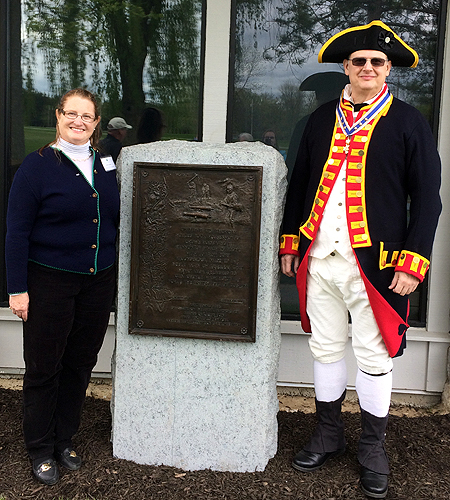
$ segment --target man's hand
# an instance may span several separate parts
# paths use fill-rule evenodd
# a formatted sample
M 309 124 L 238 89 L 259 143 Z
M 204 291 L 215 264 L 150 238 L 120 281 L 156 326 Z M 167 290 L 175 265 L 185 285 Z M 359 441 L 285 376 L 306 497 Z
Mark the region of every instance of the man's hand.
M 395 274 L 390 286 L 388 287 L 395 293 L 397 293 L 403 296 L 408 295 L 414 292 L 420 282 L 418 278 L 405 272 L 397 271 Z
M 29 298 L 28 292 L 22 294 L 10 296 L 9 300 L 10 308 L 14 314 L 25 321 L 27 321 L 28 316 Z
M 281 256 L 281 269 L 282 273 L 289 277 L 295 277 L 299 267 L 300 263 L 300 258 L 298 255 L 286 254 Z

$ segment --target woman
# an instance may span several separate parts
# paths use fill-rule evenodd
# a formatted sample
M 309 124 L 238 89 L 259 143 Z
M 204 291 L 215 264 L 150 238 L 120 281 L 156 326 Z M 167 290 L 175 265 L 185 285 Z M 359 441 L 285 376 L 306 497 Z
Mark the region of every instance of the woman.
M 78 429 L 86 389 L 105 335 L 115 290 L 115 244 L 119 212 L 119 198 L 114 165 L 110 158 L 101 158 L 96 149 L 101 132 L 99 128 L 100 116 L 96 99 L 89 91 L 79 88 L 68 92 L 62 97 L 56 112 L 56 140 L 26 157 L 16 174 L 10 191 L 7 219 L 6 252 L 7 277 L 10 308 L 23 322 L 25 372 L 23 385 L 24 413 L 23 427 L 26 447 L 32 462 L 34 476 L 44 484 L 55 484 L 59 478 L 57 463 L 71 470 L 79 469 L 82 461 L 73 449 L 72 438 Z

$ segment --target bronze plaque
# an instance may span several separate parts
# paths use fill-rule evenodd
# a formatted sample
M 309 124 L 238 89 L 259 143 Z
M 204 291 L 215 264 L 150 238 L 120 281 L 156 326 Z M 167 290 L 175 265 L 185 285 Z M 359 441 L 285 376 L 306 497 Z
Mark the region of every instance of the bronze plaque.
M 131 258 L 130 333 L 223 340 L 255 341 L 262 174 L 262 167 L 134 163 L 133 218 Z

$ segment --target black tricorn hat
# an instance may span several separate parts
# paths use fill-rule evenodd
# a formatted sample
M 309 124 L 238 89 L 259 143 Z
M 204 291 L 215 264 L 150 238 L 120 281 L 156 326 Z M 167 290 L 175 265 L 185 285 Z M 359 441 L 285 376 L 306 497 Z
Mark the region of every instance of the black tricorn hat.
M 329 39 L 322 47 L 319 53 L 318 58 L 319 63 L 341 63 L 346 59 L 354 52 L 360 50 L 374 50 L 383 52 L 392 63 L 393 66 L 410 67 L 416 67 L 419 59 L 417 52 L 408 45 L 386 25 L 378 19 L 366 25 L 349 28 L 338 33 Z

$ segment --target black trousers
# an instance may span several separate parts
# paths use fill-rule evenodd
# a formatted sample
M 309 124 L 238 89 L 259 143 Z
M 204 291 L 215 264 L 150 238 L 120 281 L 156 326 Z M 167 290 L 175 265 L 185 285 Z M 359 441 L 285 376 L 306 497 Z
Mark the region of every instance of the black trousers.
M 31 459 L 51 457 L 55 450 L 61 451 L 70 446 L 73 435 L 77 432 L 88 383 L 106 332 L 115 291 L 115 265 L 92 276 L 67 272 L 53 269 L 29 262 L 28 291 L 30 299 L 28 321 L 23 323 L 25 372 L 23 386 L 24 415 L 23 424 L 25 444 Z

